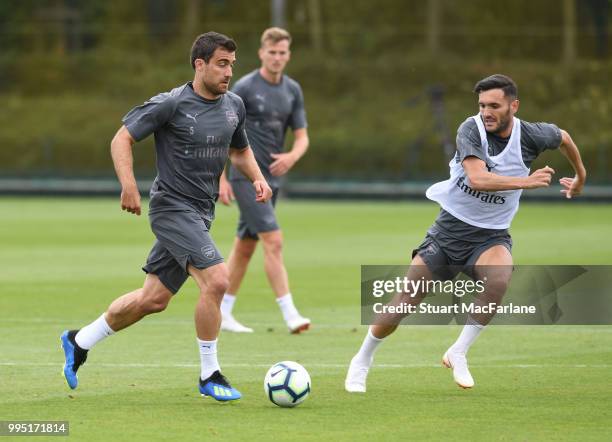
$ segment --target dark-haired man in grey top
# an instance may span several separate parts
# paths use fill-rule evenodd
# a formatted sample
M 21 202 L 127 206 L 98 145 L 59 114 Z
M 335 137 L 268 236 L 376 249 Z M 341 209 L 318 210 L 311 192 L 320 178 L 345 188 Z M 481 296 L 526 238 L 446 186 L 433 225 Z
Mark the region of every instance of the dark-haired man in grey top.
M 98 319 L 79 330 L 67 330 L 60 336 L 65 355 L 64 375 L 71 389 L 78 386 L 77 371 L 85 361 L 89 350 L 103 339 L 137 322 L 146 315 L 163 311 L 190 275 L 201 289 L 195 312 L 195 324 L 201 364 L 198 388 L 201 394 L 223 402 L 239 399 L 241 395 L 221 373 L 217 357 L 217 340 L 220 324 L 220 303 L 228 285 L 228 269 L 209 232 L 214 216 L 215 202 L 218 196 L 219 180 L 227 159 L 251 181 L 253 200 L 262 205 L 272 197 L 272 191 L 261 173 L 250 148 L 244 127 L 245 111 L 242 99 L 228 90 L 235 58 L 236 44 L 229 37 L 213 32 L 198 36 L 191 49 L 191 64 L 195 72 L 193 81 L 156 96 L 131 110 L 123 119 L 123 124 L 111 142 L 111 152 L 116 172 L 122 187 L 121 208 L 139 216 L 141 211 L 140 197 L 133 171 L 132 148 L 134 143 L 154 133 L 158 174 L 152 186 L 149 213 L 151 228 L 157 239 L 143 268 L 147 274 L 143 287 L 117 298 Z
M 412 280 L 451 280 L 461 269 L 484 283 L 484 291 L 474 302 L 482 311 L 469 315 L 458 339 L 447 350 L 442 359 L 444 366 L 452 368 L 454 381 L 462 388 L 472 388 L 475 383 L 469 370 L 466 357 L 468 350 L 496 312 L 487 310 L 501 302 L 510 280 L 513 262 L 511 252 L 512 242 L 508 229 L 518 209 L 522 190 L 549 186 L 554 171 L 547 166 L 530 173 L 531 162 L 544 150 L 559 148 L 575 171 L 575 178 L 561 178 L 562 192 L 568 199 L 581 194 L 586 178 L 586 172 L 577 147 L 567 132 L 552 124 L 521 121 L 515 117 L 519 104 L 516 84 L 507 76 L 497 74 L 480 80 L 473 89 L 478 95 L 479 114 L 468 118 L 459 128 L 457 138 L 457 152 L 449 164 L 451 178 L 430 187 L 426 194 L 428 198 L 439 203 L 441 207 L 440 213 L 419 247 L 413 251 L 412 261 L 406 277 Z M 379 315 L 368 332 L 358 352 L 351 361 L 345 382 L 345 389 L 350 392 L 366 392 L 366 380 L 376 349 L 384 339 L 395 331 L 404 314 Z M 391 304 L 418 305 L 427 293 L 418 290 L 413 293 L 397 293 Z
M 308 147 L 307 125 L 302 92 L 299 83 L 282 73 L 289 59 L 291 36 L 285 29 L 269 28 L 262 34 L 259 52 L 261 67 L 238 80 L 232 90 L 244 100 L 247 114 L 246 128 L 257 162 L 273 190 L 273 199 L 265 204 L 254 204 L 252 188 L 242 173 L 232 166 L 229 170 L 229 184 L 222 175 L 220 194 L 221 201 L 227 205 L 234 197 L 239 205 L 240 215 L 236 238 L 228 261 L 229 273 L 229 287 L 221 306 L 223 330 L 235 332 L 253 332 L 251 328 L 245 326 L 234 318 L 232 311 L 240 286 L 259 239 L 263 242 L 265 271 L 288 329 L 292 333 L 299 333 L 309 328 L 310 320 L 302 316 L 295 307 L 282 254 L 283 236 L 275 215 L 275 206 L 279 190 L 281 176 L 287 173 L 304 154 Z M 290 152 L 283 152 L 286 131 L 290 126 L 295 138 Z

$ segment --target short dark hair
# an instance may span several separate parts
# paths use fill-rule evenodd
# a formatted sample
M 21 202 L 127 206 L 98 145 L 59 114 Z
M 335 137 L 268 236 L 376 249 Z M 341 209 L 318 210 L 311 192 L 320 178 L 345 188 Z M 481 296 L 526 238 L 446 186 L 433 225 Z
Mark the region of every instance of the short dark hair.
M 234 40 L 227 36 L 213 31 L 199 35 L 195 40 L 191 49 L 190 59 L 192 67 L 195 69 L 195 60 L 199 58 L 204 60 L 207 64 L 209 62 L 217 48 L 222 47 L 230 52 L 236 52 L 237 46 Z
M 496 89 L 502 89 L 504 93 L 504 96 L 514 99 L 518 99 L 518 89 L 516 83 L 508 76 L 500 74 L 494 74 L 477 82 L 473 90 L 476 94 L 480 94 L 481 92 Z

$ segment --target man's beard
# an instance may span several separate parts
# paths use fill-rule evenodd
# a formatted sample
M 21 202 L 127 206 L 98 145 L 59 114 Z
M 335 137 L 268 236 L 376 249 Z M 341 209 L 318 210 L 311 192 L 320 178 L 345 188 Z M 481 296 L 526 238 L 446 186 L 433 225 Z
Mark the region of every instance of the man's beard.
M 512 121 L 512 116 L 510 112 L 503 117 L 500 117 L 500 121 L 499 125 L 497 129 L 491 132 L 492 133 L 497 135 L 498 134 L 505 131 L 509 126 L 511 121 Z
M 227 84 L 227 88 L 223 89 L 222 88 L 220 83 L 209 83 L 205 81 L 203 83 L 205 88 L 211 93 L 215 95 L 221 95 L 226 93 L 229 88 L 229 83 Z

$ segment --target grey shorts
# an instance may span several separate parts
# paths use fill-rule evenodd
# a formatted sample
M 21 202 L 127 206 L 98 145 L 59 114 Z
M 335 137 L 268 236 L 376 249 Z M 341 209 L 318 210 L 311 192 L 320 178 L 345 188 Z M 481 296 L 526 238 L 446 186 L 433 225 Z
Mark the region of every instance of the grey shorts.
M 204 269 L 223 262 L 223 258 L 209 234 L 210 222 L 199 215 L 194 211 L 168 211 L 149 214 L 151 228 L 157 239 L 151 251 L 143 268 L 145 272 L 157 275 L 162 283 L 175 295 L 189 276 L 187 269 L 188 264 L 198 269 Z
M 267 203 L 261 203 L 254 200 L 256 196 L 254 186 L 250 181 L 244 180 L 232 180 L 231 184 L 240 212 L 240 216 L 237 229 L 237 236 L 242 239 L 249 238 L 258 240 L 258 233 L 274 231 L 280 228 L 275 215 L 275 207 L 279 190 L 278 188 L 273 188 L 273 196 Z
M 473 276 L 473 268 L 483 252 L 497 245 L 504 245 L 511 254 L 512 248 L 512 239 L 508 231 L 495 235 L 491 235 L 485 238 L 480 242 L 465 241 L 451 236 L 440 230 L 435 224 L 429 230 L 424 240 L 412 253 L 413 258 L 418 254 L 423 260 L 431 272 L 438 278 L 444 280 L 452 279 L 460 272 L 464 272 L 470 276 Z

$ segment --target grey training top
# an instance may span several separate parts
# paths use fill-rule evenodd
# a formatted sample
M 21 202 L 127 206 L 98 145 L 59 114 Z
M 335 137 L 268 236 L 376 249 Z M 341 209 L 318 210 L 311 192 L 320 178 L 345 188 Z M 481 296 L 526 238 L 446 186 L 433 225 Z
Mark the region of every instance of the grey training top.
M 255 70 L 237 81 L 232 90 L 243 99 L 247 115 L 246 128 L 256 160 L 266 179 L 271 186 L 275 187 L 279 186 L 279 178 L 270 174 L 269 167 L 274 160 L 271 156 L 272 153 L 279 153 L 283 151 L 285 136 L 288 126 L 294 130 L 307 127 L 303 95 L 300 85 L 294 80 L 286 75 L 282 76 L 280 83 L 276 84 L 269 83 L 260 75 L 259 70 Z M 245 177 L 232 167 L 230 171 L 230 179 L 245 179 Z
M 541 152 L 546 150 L 559 148 L 561 142 L 561 131 L 556 125 L 547 123 L 533 123 L 521 120 L 521 148 L 523 161 L 528 168 Z M 481 242 L 494 235 L 505 234 L 507 230 L 484 229 L 470 225 L 456 218 L 442 209 L 435 222 L 438 228 L 450 235 L 470 242 Z M 474 156 L 488 163 L 490 162 L 485 153 L 482 146 L 479 132 L 475 121 L 470 117 L 461 124 L 457 132 L 456 142 L 457 150 L 454 161 L 461 162 L 467 157 Z M 510 137 L 503 138 L 487 132 L 487 139 L 489 146 L 488 156 L 495 156 L 502 152 L 506 146 Z
M 190 82 L 168 92 L 159 94 L 127 113 L 122 120 L 130 134 L 138 142 L 154 132 L 158 174 L 151 189 L 150 213 L 181 210 L 196 210 L 204 219 L 213 220 L 215 202 L 218 197 L 219 179 L 228 158 L 229 147 L 240 149 L 248 147 L 248 141 L 244 127 L 245 109 L 241 98 L 230 92 L 214 100 L 208 100 L 195 93 Z

